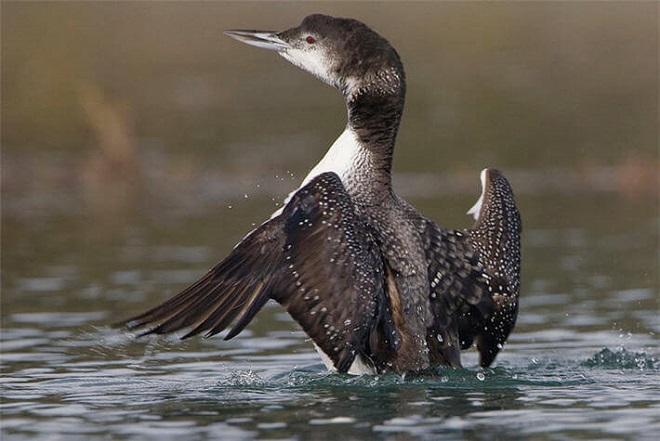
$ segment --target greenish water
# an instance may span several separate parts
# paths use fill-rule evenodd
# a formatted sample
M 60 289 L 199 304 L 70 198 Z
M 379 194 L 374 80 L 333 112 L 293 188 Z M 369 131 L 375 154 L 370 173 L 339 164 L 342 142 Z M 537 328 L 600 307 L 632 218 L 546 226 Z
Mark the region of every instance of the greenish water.
M 238 200 L 235 208 L 222 208 L 171 217 L 163 210 L 149 211 L 104 229 L 87 214 L 4 222 L 3 235 L 4 262 L 2 343 L 2 439 L 310 439 L 331 439 L 339 435 L 348 439 L 531 439 L 653 439 L 660 426 L 660 382 L 657 249 L 652 240 L 657 229 L 657 216 L 640 206 L 628 223 L 602 222 L 596 232 L 580 218 L 599 211 L 606 201 L 609 213 L 620 214 L 632 207 L 612 195 L 564 196 L 539 200 L 524 196 L 519 199 L 524 213 L 581 203 L 571 227 L 555 226 L 557 221 L 529 223 L 524 236 L 524 274 L 519 324 L 493 369 L 479 370 L 474 353 L 466 353 L 466 369 L 455 371 L 440 370 L 437 377 L 395 376 L 355 377 L 326 373 L 308 339 L 277 304 L 267 305 L 245 332 L 227 343 L 220 338 L 180 342 L 175 338 L 140 339 L 109 326 L 158 302 L 184 286 L 229 249 L 261 211 L 275 205 L 269 198 Z M 469 206 L 467 198 L 420 199 L 418 206 L 436 206 L 428 214 L 439 218 L 442 207 Z M 226 217 L 239 224 L 218 235 L 218 220 Z
M 2 3 L 2 273 L 0 355 L 1 438 L 5 440 L 200 439 L 237 440 L 377 439 L 384 440 L 485 439 L 598 439 L 655 440 L 660 430 L 660 326 L 657 57 L 658 4 L 650 3 L 502 3 L 327 4 L 285 3 Z M 326 373 L 306 336 L 279 306 L 269 303 L 243 333 L 227 343 L 220 338 L 180 341 L 175 337 L 137 339 L 112 325 L 176 293 L 226 254 L 239 239 L 269 216 L 342 130 L 344 108 L 336 93 L 277 58 L 221 37 L 221 30 L 232 28 L 279 28 L 293 25 L 311 10 L 357 17 L 376 27 L 396 45 L 406 65 L 410 92 L 394 166 L 396 189 L 425 214 L 448 228 L 470 226 L 465 212 L 479 196 L 478 173 L 485 165 L 503 169 L 513 186 L 524 223 L 521 302 L 518 325 L 492 369 L 478 369 L 475 352 L 466 353 L 464 370 L 440 370 L 432 377 L 390 375 L 355 377 Z

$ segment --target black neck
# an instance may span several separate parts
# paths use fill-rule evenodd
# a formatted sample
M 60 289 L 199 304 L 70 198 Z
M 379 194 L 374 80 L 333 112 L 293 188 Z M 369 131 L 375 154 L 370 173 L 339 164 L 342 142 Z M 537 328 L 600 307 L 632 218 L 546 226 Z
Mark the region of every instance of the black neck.
M 394 147 L 403 111 L 405 95 L 405 81 L 402 74 L 389 82 L 376 82 L 366 83 L 351 94 L 345 97 L 348 111 L 348 123 L 358 137 L 362 145 L 369 150 L 374 161 L 372 165 L 373 178 L 391 187 L 391 169 Z

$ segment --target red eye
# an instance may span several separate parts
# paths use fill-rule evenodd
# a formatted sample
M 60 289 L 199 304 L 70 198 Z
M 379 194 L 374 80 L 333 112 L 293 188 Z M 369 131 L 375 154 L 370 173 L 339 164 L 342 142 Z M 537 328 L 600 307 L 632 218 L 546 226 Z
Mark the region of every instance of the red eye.
M 306 38 L 306 42 L 309 44 L 312 44 L 316 42 L 316 39 L 315 38 L 311 36 L 307 36 Z

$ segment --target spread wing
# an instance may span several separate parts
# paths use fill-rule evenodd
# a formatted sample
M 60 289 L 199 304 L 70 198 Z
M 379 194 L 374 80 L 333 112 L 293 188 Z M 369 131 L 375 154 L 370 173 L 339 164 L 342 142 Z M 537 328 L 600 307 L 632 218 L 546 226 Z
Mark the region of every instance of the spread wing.
M 480 354 L 480 364 L 485 367 L 490 365 L 514 328 L 518 312 L 520 284 L 520 237 L 522 229 L 521 219 L 515 203 L 513 192 L 509 183 L 501 172 L 488 168 L 482 172 L 482 196 L 472 211 L 477 221 L 469 231 L 468 241 L 476 252 L 486 271 L 488 293 L 493 302 L 491 312 L 486 315 L 473 309 L 461 322 L 461 333 L 468 339 L 474 337 Z
M 321 350 L 330 358 L 339 372 L 346 372 L 359 354 L 365 361 L 382 360 L 395 351 L 398 341 L 391 322 L 388 298 L 385 293 L 383 260 L 365 222 L 355 213 L 351 201 L 340 180 L 334 173 L 324 173 L 313 180 L 294 195 L 279 215 L 260 226 L 239 243 L 227 257 L 196 282 L 166 302 L 126 322 L 130 329 L 145 330 L 144 334 L 162 334 L 189 328 L 183 339 L 201 333 L 211 336 L 231 327 L 225 339 L 229 339 L 240 333 L 267 301 L 271 298 L 282 304 Z
M 476 254 L 469 244 L 465 233 L 441 228 L 432 222 L 425 219 L 425 247 L 429 266 L 430 300 L 431 309 L 434 316 L 433 327 L 429 330 L 427 342 L 429 346 L 432 363 L 460 367 L 460 349 L 471 346 L 471 341 L 466 347 L 458 333 L 459 317 L 472 307 L 486 315 L 492 308 L 492 300 L 488 294 L 484 270 Z
M 491 364 L 513 328 L 517 316 L 520 273 L 520 241 L 521 223 L 510 185 L 498 170 L 487 169 L 482 172 L 483 194 L 471 211 L 477 220 L 471 230 L 457 231 L 442 229 L 429 220 L 424 223 L 431 292 L 431 305 L 434 316 L 433 328 L 429 334 L 429 344 L 436 361 L 452 366 L 460 366 L 459 349 L 468 349 L 476 339 L 481 365 L 485 367 Z

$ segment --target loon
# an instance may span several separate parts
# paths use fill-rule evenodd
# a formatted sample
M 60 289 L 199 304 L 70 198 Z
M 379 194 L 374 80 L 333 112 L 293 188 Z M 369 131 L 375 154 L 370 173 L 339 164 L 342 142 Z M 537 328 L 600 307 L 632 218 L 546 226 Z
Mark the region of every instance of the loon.
M 402 62 L 390 43 L 360 21 L 316 14 L 306 17 L 299 26 L 281 32 L 234 30 L 224 34 L 247 44 L 272 51 L 343 93 L 349 118 L 344 131 L 280 209 L 236 245 L 229 255 L 179 294 L 152 309 L 125 322 L 127 328 L 146 334 L 164 334 L 186 329 L 183 339 L 202 333 L 208 337 L 226 330 L 225 341 L 241 332 L 270 298 L 281 304 L 310 337 L 329 369 L 343 373 L 426 372 L 438 366 L 461 367 L 460 351 L 476 343 L 481 367 L 490 366 L 514 327 L 518 312 L 521 222 L 510 185 L 502 173 L 492 168 L 481 171 L 482 194 L 469 212 L 476 220 L 471 229 L 459 230 L 442 229 L 393 192 L 391 172 L 393 150 L 403 110 L 406 85 Z

